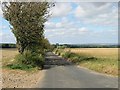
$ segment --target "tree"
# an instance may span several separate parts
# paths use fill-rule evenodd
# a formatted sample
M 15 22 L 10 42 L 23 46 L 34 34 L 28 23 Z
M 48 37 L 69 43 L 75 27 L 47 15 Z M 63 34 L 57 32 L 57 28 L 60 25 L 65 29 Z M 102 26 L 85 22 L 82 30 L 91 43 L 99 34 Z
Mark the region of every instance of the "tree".
M 8 20 L 12 27 L 11 26 L 12 31 L 14 34 L 16 38 L 17 44 L 18 49 L 21 54 L 26 50 L 29 50 L 34 52 L 39 49 L 43 49 L 42 43 L 43 43 L 42 41 L 44 37 L 43 32 L 44 34 L 44 24 L 47 20 L 49 16 L 49 10 L 53 5 L 54 7 L 54 4 L 49 2 L 11 2 L 7 3 L 5 2 L 1 5 L 3 5 L 3 14 L 5 19 Z
M 46 49 L 44 50 L 52 51 L 54 48 L 50 43 L 47 38 L 44 38 L 43 41 L 44 46 L 43 44 L 44 47 L 42 47 Z
M 43 45 L 45 49 L 50 49 L 50 44 L 47 38 L 44 38 L 43 41 Z
M 7 3 L 5 2 L 1 5 L 3 5 L 2 11 L 3 9 L 3 15 L 6 20 L 10 23 L 12 27 L 11 26 L 12 31 L 14 34 L 16 38 L 18 50 L 20 53 L 17 57 L 17 59 L 21 65 L 24 64 L 29 67 L 29 65 L 34 66 L 43 66 L 44 58 L 44 50 L 46 47 L 46 43 L 47 45 L 49 44 L 47 40 L 45 38 L 43 32 L 44 34 L 44 24 L 47 20 L 50 15 L 49 16 L 49 11 L 52 6 L 54 6 L 54 3 L 46 2 L 11 2 Z M 22 67 L 18 67 L 16 68 L 20 68 Z M 17 66 L 19 66 L 18 64 Z

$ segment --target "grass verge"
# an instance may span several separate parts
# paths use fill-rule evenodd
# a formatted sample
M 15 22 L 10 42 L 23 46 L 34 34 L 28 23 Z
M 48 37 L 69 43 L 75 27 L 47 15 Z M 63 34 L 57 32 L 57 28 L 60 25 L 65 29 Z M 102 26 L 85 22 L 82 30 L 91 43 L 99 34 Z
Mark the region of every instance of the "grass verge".
M 17 49 L 3 49 L 2 52 L 2 67 L 8 69 L 6 68 L 11 69 L 18 69 L 28 71 L 30 71 L 38 69 L 42 69 L 42 65 L 44 64 L 44 57 L 40 54 L 38 54 L 34 53 L 34 54 L 28 51 L 23 54 L 18 54 Z
M 103 55 L 102 57 L 102 54 L 99 58 L 99 56 L 95 56 L 93 53 L 93 55 L 84 53 L 78 53 L 72 52 L 69 50 L 62 49 L 58 49 L 54 51 L 55 53 L 62 56 L 63 57 L 76 64 L 90 69 L 95 71 L 111 75 L 118 76 L 118 60 L 117 56 L 116 57 L 114 54 L 114 59 L 111 55 L 111 58 L 110 56 L 108 57 Z M 116 54 L 117 55 L 117 53 Z

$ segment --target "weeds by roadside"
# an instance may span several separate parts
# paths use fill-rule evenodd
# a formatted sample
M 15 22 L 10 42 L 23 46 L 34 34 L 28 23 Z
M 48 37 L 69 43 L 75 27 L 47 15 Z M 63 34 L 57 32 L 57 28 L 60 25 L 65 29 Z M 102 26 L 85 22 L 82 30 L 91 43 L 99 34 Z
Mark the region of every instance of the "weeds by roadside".
M 2 63 L 3 65 L 2 66 L 3 68 L 14 69 L 26 70 L 27 71 L 35 69 L 33 68 L 42 69 L 42 67 L 44 63 L 44 56 L 40 54 L 34 53 L 30 54 L 32 53 L 28 51 L 24 52 L 24 54 L 18 54 L 16 48 L 15 50 L 11 49 L 5 50 L 3 48 L 2 53 L 3 51 L 2 59 Z
M 68 50 L 62 49 L 57 49 L 53 52 L 55 52 L 55 54 L 62 56 L 62 57 L 67 59 L 72 62 L 76 64 L 90 69 L 95 71 L 108 74 L 116 76 L 118 76 L 118 66 L 117 55 L 115 59 L 115 61 L 112 57 L 112 56 L 108 58 L 107 56 L 105 57 L 106 56 L 101 57 L 103 56 L 100 57 L 96 56 L 88 55 L 84 53 L 80 54 L 81 53 L 76 53 L 72 52 L 69 48 Z
M 26 70 L 37 67 L 42 68 L 44 67 L 42 67 L 44 64 L 44 59 L 43 55 L 35 53 L 31 53 L 30 51 L 26 51 L 26 52 L 23 53 L 25 54 L 20 54 L 16 55 L 15 59 L 16 61 L 16 62 L 12 64 L 9 64 L 6 66 L 12 69 L 17 69 Z
M 88 56 L 88 57 L 83 55 L 75 54 L 77 53 L 72 53 L 70 50 L 66 51 L 65 51 L 61 49 L 57 49 L 59 50 L 55 51 L 55 54 L 57 54 L 63 57 L 64 58 L 68 59 L 72 62 L 76 64 L 78 64 L 83 61 L 88 61 L 93 60 L 91 61 L 96 60 L 97 60 L 97 58 L 92 56 Z

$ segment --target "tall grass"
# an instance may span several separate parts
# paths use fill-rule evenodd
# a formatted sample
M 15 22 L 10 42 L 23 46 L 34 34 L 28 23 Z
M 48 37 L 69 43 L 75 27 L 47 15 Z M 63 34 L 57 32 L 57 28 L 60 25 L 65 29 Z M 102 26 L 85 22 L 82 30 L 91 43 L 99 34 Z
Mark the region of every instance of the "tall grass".
M 6 68 L 16 69 L 27 70 L 35 68 L 42 69 L 44 64 L 44 56 L 41 54 L 37 53 L 33 53 L 29 51 L 26 51 L 22 54 L 18 54 L 18 51 L 15 49 L 3 49 L 2 52 L 2 64 L 4 65 L 1 65 L 5 68 L 8 67 Z
M 26 50 L 23 54 L 19 54 L 15 57 L 16 63 L 8 65 L 7 66 L 13 69 L 17 69 L 26 70 L 32 68 L 38 67 L 43 68 L 44 62 L 44 58 L 42 54 L 31 52 L 27 50 L 27 52 Z
M 90 49 L 86 48 L 88 49 L 84 48 L 80 49 L 81 48 L 74 49 L 68 48 L 70 49 L 58 49 L 56 53 L 57 55 L 59 52 L 59 56 L 60 55 L 65 58 L 66 58 L 70 61 L 78 65 L 88 68 L 92 70 L 94 70 L 98 72 L 104 73 L 117 76 L 118 74 L 118 53 L 116 48 L 113 49 L 109 48 L 110 49 L 104 48 L 105 49 L 101 48 L 93 49 L 92 48 Z

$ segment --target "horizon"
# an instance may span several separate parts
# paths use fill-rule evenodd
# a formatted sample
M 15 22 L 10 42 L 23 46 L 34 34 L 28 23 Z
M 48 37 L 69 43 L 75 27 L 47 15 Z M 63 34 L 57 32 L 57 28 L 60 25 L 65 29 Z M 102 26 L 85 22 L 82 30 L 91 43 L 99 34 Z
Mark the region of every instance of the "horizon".
M 116 43 L 84 43 L 82 44 L 78 43 L 80 44 L 74 43 L 75 44 L 69 43 L 50 43 L 53 45 L 57 44 L 62 45 L 66 45 L 64 44 L 71 45 L 120 45 L 120 44 Z M 1 44 L 17 44 L 15 43 L 0 43 Z

